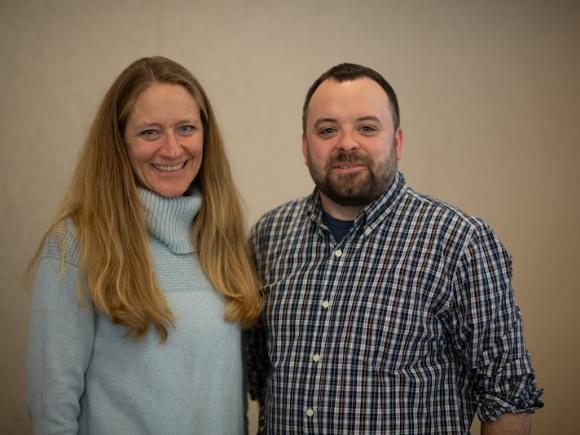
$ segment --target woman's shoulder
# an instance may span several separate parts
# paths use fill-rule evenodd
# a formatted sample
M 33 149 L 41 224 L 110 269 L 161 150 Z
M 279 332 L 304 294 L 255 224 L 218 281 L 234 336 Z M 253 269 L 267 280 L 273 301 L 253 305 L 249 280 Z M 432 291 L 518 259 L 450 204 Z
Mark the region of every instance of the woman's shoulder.
M 48 258 L 56 258 L 74 266 L 78 266 L 80 261 L 80 248 L 78 238 L 78 233 L 77 228 L 72 219 L 68 218 L 57 223 L 47 234 L 44 241 L 42 251 L 39 259 Z

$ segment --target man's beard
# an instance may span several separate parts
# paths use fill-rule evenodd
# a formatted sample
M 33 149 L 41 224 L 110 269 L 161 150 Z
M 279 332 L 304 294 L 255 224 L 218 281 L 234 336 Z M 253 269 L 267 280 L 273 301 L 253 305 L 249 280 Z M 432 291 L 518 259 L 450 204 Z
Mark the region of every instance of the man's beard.
M 397 162 L 393 144 L 389 150 L 389 154 L 385 160 L 375 162 L 365 153 L 360 150 L 350 151 L 340 150 L 332 154 L 323 168 L 318 167 L 313 163 L 308 147 L 307 158 L 308 168 L 312 178 L 319 190 L 332 201 L 343 206 L 364 207 L 372 202 L 388 189 L 394 180 L 397 170 Z M 362 164 L 365 168 L 354 173 L 342 174 L 333 173 L 333 168 L 336 164 L 346 162 L 357 165 Z

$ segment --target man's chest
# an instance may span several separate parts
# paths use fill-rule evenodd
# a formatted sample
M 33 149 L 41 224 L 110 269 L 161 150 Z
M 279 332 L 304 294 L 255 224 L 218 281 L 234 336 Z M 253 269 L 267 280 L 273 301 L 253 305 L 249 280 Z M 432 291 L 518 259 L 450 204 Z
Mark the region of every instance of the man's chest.
M 417 243 L 413 245 L 400 238 L 389 240 L 383 237 L 360 237 L 335 246 L 330 240 L 307 244 L 304 238 L 288 238 L 274 249 L 266 250 L 268 258 L 263 258 L 261 270 L 266 298 L 265 319 L 268 332 L 268 351 L 273 366 L 286 364 L 290 361 L 301 361 L 326 357 L 337 367 L 359 364 L 381 370 L 398 370 L 424 363 L 429 357 L 447 345 L 446 323 L 450 297 L 450 278 L 438 246 Z

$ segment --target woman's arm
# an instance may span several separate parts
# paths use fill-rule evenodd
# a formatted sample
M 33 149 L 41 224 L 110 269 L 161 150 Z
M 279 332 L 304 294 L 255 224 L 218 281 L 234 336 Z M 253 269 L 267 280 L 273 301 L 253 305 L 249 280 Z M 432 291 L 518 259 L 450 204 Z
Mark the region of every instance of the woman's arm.
M 78 267 L 66 263 L 61 271 L 60 259 L 52 257 L 45 257 L 40 259 L 37 270 L 36 280 L 33 292 L 30 323 L 28 363 L 28 405 L 35 434 L 78 434 L 78 418 L 81 411 L 80 400 L 85 388 L 85 374 L 91 357 L 94 333 L 94 315 L 90 303 L 79 303 L 76 290 L 78 282 Z

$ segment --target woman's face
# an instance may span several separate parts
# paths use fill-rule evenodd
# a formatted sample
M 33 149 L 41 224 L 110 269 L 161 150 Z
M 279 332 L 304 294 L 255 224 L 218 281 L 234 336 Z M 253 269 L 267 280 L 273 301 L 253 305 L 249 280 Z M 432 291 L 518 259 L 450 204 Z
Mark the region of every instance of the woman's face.
M 124 136 L 132 165 L 140 186 L 166 197 L 182 196 L 198 174 L 202 162 L 204 133 L 198 105 L 188 91 L 181 85 L 155 83 L 140 94 L 128 118 Z

